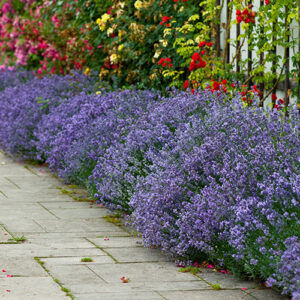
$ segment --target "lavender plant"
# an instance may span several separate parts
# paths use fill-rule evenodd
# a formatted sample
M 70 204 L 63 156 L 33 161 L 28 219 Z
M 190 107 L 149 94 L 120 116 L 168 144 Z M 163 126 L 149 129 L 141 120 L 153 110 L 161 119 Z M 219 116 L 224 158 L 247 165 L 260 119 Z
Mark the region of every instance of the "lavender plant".
M 266 280 L 276 269 L 275 261 L 279 259 L 285 249 L 284 241 L 289 237 L 299 235 L 299 170 L 299 139 L 295 129 L 295 124 L 281 122 L 279 114 L 270 112 L 269 117 L 260 109 L 243 109 L 238 102 L 233 105 L 214 105 L 207 108 L 204 116 L 195 115 L 181 128 L 176 131 L 175 146 L 166 144 L 153 162 L 152 171 L 136 189 L 130 204 L 133 208 L 132 219 L 137 228 L 143 235 L 146 244 L 158 246 L 175 254 L 190 257 L 203 257 L 227 266 L 236 273 L 244 273 Z
M 1 146 L 6 150 L 14 154 L 20 154 L 27 158 L 32 159 L 36 158 L 36 138 L 33 133 L 39 125 L 39 123 L 43 115 L 48 114 L 51 107 L 55 107 L 61 102 L 63 98 L 73 97 L 77 93 L 85 89 L 90 91 L 93 87 L 90 79 L 83 75 L 76 74 L 72 76 L 58 76 L 44 77 L 43 79 L 35 78 L 26 82 L 13 87 L 6 88 L 1 94 L 0 111 L 0 136 Z
M 121 140 L 126 135 L 129 126 L 135 123 L 138 118 L 146 109 L 149 102 L 155 102 L 157 95 L 155 92 L 128 90 L 105 93 L 104 90 L 101 95 L 92 94 L 90 95 L 81 94 L 71 99 L 64 101 L 49 114 L 44 117 L 41 127 L 37 133 L 40 143 L 39 149 L 46 149 L 47 161 L 52 169 L 56 170 L 60 176 L 79 183 L 84 184 L 97 162 L 105 153 L 107 148 Z M 48 135 L 51 130 L 51 140 L 47 139 Z
M 0 91 L 2 91 L 7 88 L 10 87 L 17 86 L 27 81 L 32 80 L 34 76 L 32 72 L 28 71 L 23 71 L 12 69 L 7 69 L 3 70 L 0 70 Z
M 300 248 L 299 237 L 294 236 L 287 238 L 285 242 L 284 242 L 286 249 L 283 253 L 277 265 L 277 271 L 268 279 L 267 284 L 270 286 L 277 286 L 282 290 L 284 295 L 292 295 L 292 299 L 296 300 L 300 299 Z
M 89 181 L 92 184 L 96 186 L 97 192 L 94 194 L 97 200 L 108 207 L 125 211 L 128 213 L 132 211 L 129 202 L 134 192 L 139 181 L 146 177 L 150 171 L 150 167 L 155 159 L 156 154 L 167 144 L 172 148 L 173 144 L 174 134 L 177 128 L 184 125 L 190 115 L 196 114 L 201 115 L 212 97 L 211 94 L 203 92 L 195 96 L 170 90 L 171 97 L 161 97 L 155 105 L 151 102 L 147 109 L 148 113 L 142 114 L 135 124 L 129 128 L 128 134 L 122 139 L 111 145 L 103 157 L 100 157 L 98 162 Z M 219 94 L 218 101 L 222 100 L 222 96 Z

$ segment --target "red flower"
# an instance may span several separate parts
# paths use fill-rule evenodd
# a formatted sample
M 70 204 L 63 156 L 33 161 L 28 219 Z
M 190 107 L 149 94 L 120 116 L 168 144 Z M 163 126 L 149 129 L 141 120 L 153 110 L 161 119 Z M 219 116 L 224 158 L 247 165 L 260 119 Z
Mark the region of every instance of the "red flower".
M 222 82 L 222 84 L 227 84 L 227 80 L 225 78 Z
M 248 15 L 249 14 L 248 9 L 245 9 L 242 13 L 242 15 Z
M 166 22 L 170 20 L 172 18 L 165 16 L 162 18 L 163 22 Z
M 206 45 L 206 41 L 201 41 L 203 42 L 200 42 L 198 46 L 201 47 L 205 46 Z
M 189 86 L 189 82 L 187 79 L 184 83 L 184 89 L 187 89 Z
M 201 59 L 200 60 L 198 66 L 197 64 L 198 68 L 204 68 L 206 66 L 206 62 Z
M 241 11 L 239 10 L 237 10 L 236 13 L 237 16 L 240 16 L 241 15 Z
M 160 65 L 162 65 L 162 67 L 166 67 L 167 66 L 172 67 L 173 65 L 171 63 L 171 59 L 169 58 L 161 58 L 158 63 Z
M 201 59 L 200 54 L 197 52 L 195 52 L 192 56 L 192 60 L 196 61 Z
M 277 98 L 276 94 L 272 94 L 271 97 L 273 101 L 276 101 Z
M 218 89 L 219 91 L 219 83 L 215 81 L 213 84 L 213 90 L 217 91 Z
M 203 55 L 205 55 L 205 50 L 202 50 L 201 53 Z
M 265 0 L 265 4 L 268 5 L 269 5 L 270 1 L 269 0 Z
M 211 47 L 213 43 L 211 42 L 210 42 L 206 44 L 208 47 Z

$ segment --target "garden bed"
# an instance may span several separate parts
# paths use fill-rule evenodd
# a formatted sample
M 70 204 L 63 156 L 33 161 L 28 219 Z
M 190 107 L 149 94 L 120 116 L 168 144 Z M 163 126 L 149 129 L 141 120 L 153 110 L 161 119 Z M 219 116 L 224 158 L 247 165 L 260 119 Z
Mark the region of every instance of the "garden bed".
M 163 97 L 159 92 L 131 89 L 108 92 L 97 88 L 96 80 L 78 73 L 66 76 L 53 76 L 40 79 L 30 76 L 18 81 L 8 79 L 0 94 L 0 147 L 13 154 L 48 163 L 51 169 L 67 181 L 87 187 L 92 197 L 107 208 L 123 213 L 143 236 L 145 245 L 159 247 L 178 258 L 199 263 L 206 261 L 229 270 L 235 274 L 261 279 L 295 299 L 300 299 L 299 197 L 300 193 L 299 158 L 299 114 L 290 107 L 288 119 L 280 112 L 254 107 L 245 107 L 238 94 L 229 100 L 225 94 L 207 90 L 194 93 L 170 90 Z M 2 77 L 23 78 L 17 71 L 0 72 Z

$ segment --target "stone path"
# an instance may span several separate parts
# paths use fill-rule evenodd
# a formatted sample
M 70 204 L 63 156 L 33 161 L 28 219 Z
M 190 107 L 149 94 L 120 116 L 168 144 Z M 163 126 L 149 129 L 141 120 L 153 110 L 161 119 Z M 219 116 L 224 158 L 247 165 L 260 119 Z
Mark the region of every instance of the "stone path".
M 104 300 L 183 299 L 200 300 L 220 299 L 224 300 L 243 299 L 284 299 L 278 294 L 255 283 L 238 280 L 231 276 L 204 269 L 196 275 L 179 272 L 174 263 L 157 250 L 143 248 L 141 240 L 121 227 L 105 220 L 106 213 L 104 209 L 90 203 L 73 200 L 61 182 L 48 172 L 46 168 L 29 166 L 21 162 L 16 162 L 0 153 L 0 299 L 27 300 L 31 299 L 44 300 L 76 299 L 85 300 Z M 219 284 L 222 290 L 213 289 L 213 284 Z M 129 278 L 129 283 L 123 283 L 121 277 Z M 93 261 L 81 262 L 81 258 L 89 258 Z M 77 194 L 79 198 L 81 194 L 78 189 Z

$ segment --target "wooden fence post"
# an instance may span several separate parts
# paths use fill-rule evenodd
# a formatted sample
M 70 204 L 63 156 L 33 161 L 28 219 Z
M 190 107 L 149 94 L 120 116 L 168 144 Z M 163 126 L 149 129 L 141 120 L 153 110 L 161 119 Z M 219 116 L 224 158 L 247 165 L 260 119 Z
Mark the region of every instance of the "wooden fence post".
M 259 91 L 261 92 L 260 97 L 260 106 L 263 107 L 263 103 L 262 99 L 264 98 L 264 87 L 265 89 L 264 81 L 262 81 L 259 85 Z M 263 65 L 264 57 L 264 52 L 260 53 L 260 65 Z M 263 25 L 260 29 L 260 38 L 262 38 L 264 34 L 264 30 Z M 264 0 L 260 0 L 260 7 L 263 7 L 264 5 Z M 264 75 L 264 71 L 262 71 L 260 75 L 263 79 Z
M 217 14 L 216 27 L 216 32 L 215 45 L 216 53 L 217 57 L 220 57 L 221 50 L 220 41 L 220 32 L 221 14 L 221 10 L 218 10 Z M 216 0 L 216 7 L 220 6 L 220 0 Z
M 288 6 L 285 6 L 285 15 L 286 13 L 285 22 L 285 28 L 287 36 L 286 37 L 286 45 L 284 51 L 285 64 L 284 67 L 285 74 L 284 87 L 285 100 L 284 104 L 286 108 L 289 104 L 289 90 L 290 86 L 289 81 L 289 64 L 290 54 L 290 50 L 288 45 L 289 41 L 290 30 L 287 17 L 288 11 L 289 11 Z

